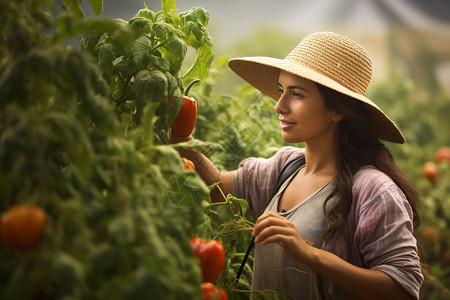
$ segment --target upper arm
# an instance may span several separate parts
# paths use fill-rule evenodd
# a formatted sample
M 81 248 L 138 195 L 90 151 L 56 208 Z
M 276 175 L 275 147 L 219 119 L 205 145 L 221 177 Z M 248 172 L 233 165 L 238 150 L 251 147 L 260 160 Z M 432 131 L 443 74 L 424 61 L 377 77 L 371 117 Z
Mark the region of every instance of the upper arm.
M 364 267 L 381 271 L 386 274 L 409 293 L 417 297 L 423 277 L 419 260 L 416 240 L 413 234 L 412 213 L 410 205 L 401 190 L 394 184 L 383 185 L 372 184 L 378 181 L 377 177 L 365 183 L 365 189 L 360 189 L 357 193 L 358 203 L 355 232 L 354 245 L 362 257 Z
M 246 199 L 249 204 L 249 214 L 255 216 L 259 216 L 264 210 L 269 201 L 277 180 L 282 169 L 289 161 L 304 154 L 303 149 L 292 147 L 283 147 L 270 158 L 257 158 L 253 157 L 245 159 L 240 163 L 238 168 L 235 172 L 231 174 L 231 193 L 237 197 Z

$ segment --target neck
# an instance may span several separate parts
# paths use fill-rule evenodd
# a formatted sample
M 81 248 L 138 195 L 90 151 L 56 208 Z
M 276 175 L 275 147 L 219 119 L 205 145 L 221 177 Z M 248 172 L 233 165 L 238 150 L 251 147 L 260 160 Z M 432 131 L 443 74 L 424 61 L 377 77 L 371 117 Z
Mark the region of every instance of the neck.
M 306 143 L 305 148 L 305 160 L 306 158 L 305 173 L 308 174 L 333 174 L 333 177 L 336 173 L 337 149 L 337 142 L 331 141 L 328 143 L 322 143 L 318 144 L 310 143 Z

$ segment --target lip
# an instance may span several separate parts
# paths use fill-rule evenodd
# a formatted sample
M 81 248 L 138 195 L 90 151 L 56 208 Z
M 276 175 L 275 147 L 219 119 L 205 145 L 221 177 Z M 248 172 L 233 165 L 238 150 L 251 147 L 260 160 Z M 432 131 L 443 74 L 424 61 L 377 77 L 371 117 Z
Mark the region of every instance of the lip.
M 296 125 L 296 123 L 295 122 L 291 122 L 283 119 L 279 119 L 280 123 L 280 127 L 282 130 L 286 130 Z

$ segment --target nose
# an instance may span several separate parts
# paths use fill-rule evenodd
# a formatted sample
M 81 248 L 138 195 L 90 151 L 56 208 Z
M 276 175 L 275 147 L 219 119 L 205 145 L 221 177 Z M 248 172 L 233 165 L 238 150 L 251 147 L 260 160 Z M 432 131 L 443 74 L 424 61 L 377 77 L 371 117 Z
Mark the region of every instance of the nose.
M 288 107 L 287 107 L 284 95 L 284 93 L 282 93 L 279 98 L 274 107 L 275 112 L 279 114 L 284 114 L 288 112 Z

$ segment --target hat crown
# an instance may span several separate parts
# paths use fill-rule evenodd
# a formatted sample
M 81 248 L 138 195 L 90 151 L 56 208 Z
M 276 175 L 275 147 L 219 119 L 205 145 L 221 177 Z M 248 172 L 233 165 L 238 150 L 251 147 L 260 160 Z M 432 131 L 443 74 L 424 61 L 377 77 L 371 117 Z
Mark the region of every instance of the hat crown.
M 320 32 L 308 35 L 297 45 L 285 59 L 313 70 L 333 80 L 344 87 L 358 94 L 364 95 L 371 79 L 372 73 L 372 65 L 366 50 L 354 41 L 348 38 L 332 32 Z

